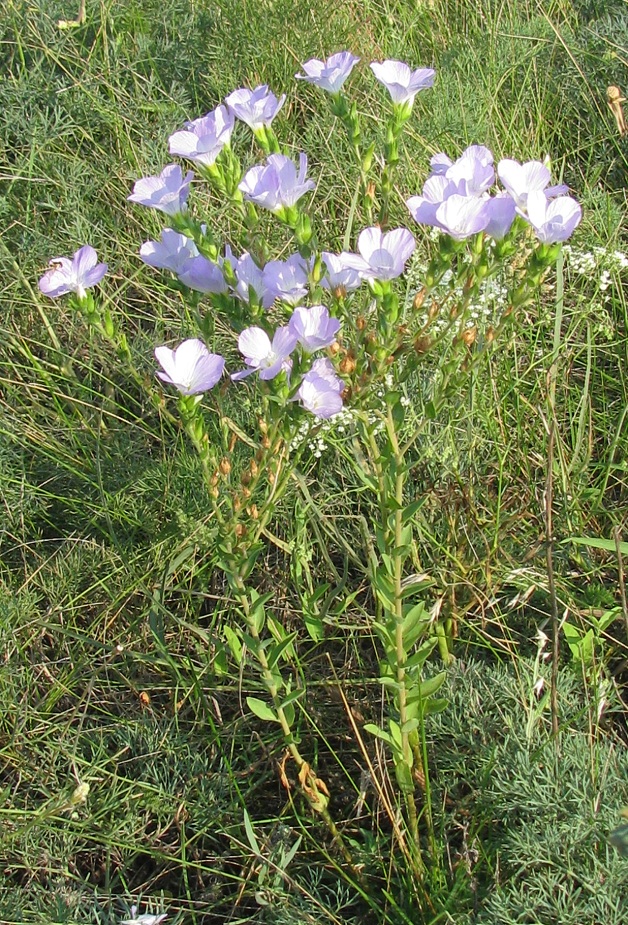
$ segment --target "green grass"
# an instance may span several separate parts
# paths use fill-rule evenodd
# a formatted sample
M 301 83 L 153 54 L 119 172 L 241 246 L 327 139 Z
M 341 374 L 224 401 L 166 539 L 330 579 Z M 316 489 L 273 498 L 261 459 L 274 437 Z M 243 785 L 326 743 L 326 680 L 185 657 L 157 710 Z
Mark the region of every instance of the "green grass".
M 86 25 L 60 32 L 56 22 L 76 15 L 73 2 L 10 2 L 0 25 L 0 279 L 2 362 L 0 374 L 0 789 L 0 920 L 9 923 L 117 923 L 138 899 L 142 911 L 169 908 L 171 922 L 369 925 L 416 925 L 418 887 L 405 868 L 372 775 L 386 791 L 392 773 L 361 725 L 378 721 L 381 692 L 365 582 L 372 505 L 343 456 L 343 438 L 330 432 L 322 457 L 308 456 L 272 527 L 295 556 L 270 544 L 255 574 L 261 591 L 274 590 L 274 613 L 299 634 L 292 668 L 309 682 L 306 708 L 299 715 L 299 735 L 331 790 L 332 807 L 364 871 L 368 890 L 345 869 L 326 832 L 307 811 L 288 764 L 288 789 L 279 782 L 283 743 L 249 713 L 245 696 L 263 696 L 254 672 L 235 665 L 223 631 L 235 617 L 230 592 L 212 556 L 212 512 L 198 488 L 200 465 L 163 405 L 149 400 L 153 347 L 194 330 L 179 295 L 136 257 L 139 245 L 161 228 L 157 217 L 126 203 L 133 181 L 167 162 L 167 135 L 241 85 L 265 82 L 289 97 L 276 126 L 279 135 L 307 151 L 317 179 L 316 216 L 331 239 L 343 233 L 353 191 L 346 144 L 315 90 L 292 80 L 302 61 L 349 47 L 367 62 L 390 56 L 438 69 L 437 86 L 418 100 L 403 146 L 392 219 L 406 222 L 402 198 L 419 190 L 435 150 L 454 154 L 470 142 L 486 143 L 500 156 L 525 159 L 547 155 L 586 208 L 573 251 L 626 249 L 625 195 L 628 143 L 618 136 L 605 96 L 609 83 L 625 88 L 628 19 L 623 2 L 370 2 L 351 4 L 230 0 L 107 0 L 88 4 Z M 628 866 L 606 841 L 627 801 L 625 743 L 626 626 L 619 617 L 598 642 L 595 662 L 581 667 L 562 645 L 559 692 L 561 730 L 558 760 L 548 714 L 531 691 L 537 678 L 535 633 L 552 615 L 546 568 L 544 494 L 547 476 L 547 377 L 554 345 L 555 289 L 548 288 L 463 392 L 421 435 L 412 474 L 412 491 L 426 500 L 417 517 L 416 563 L 433 581 L 430 600 L 458 625 L 449 710 L 433 719 L 429 744 L 440 849 L 431 922 L 494 924 L 621 925 Z M 609 289 L 600 287 L 601 266 L 582 275 L 567 256 L 556 392 L 554 563 L 559 604 L 576 626 L 619 603 L 617 557 L 568 542 L 571 536 L 611 537 L 614 526 L 627 533 L 626 271 L 612 269 Z M 49 259 L 90 241 L 110 266 L 106 299 L 128 338 L 144 387 L 114 362 L 109 348 L 59 301 L 44 301 L 35 285 Z M 308 579 L 330 585 L 324 644 L 316 644 L 302 628 L 302 592 Z M 369 138 L 377 139 L 382 94 L 363 68 L 352 81 Z M 431 366 L 412 393 L 415 420 L 424 418 Z M 204 201 L 211 226 L 229 235 L 219 203 Z M 251 408 L 227 396 L 233 419 L 245 423 Z M 71 803 L 78 783 L 89 783 L 87 802 Z

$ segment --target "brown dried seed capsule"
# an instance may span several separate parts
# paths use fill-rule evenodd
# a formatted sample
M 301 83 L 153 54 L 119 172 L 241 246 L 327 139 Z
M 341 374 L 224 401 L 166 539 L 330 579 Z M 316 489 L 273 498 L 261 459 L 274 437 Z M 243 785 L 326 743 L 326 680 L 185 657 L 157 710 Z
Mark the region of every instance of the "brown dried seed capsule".
M 421 308 L 425 300 L 427 293 L 427 289 L 424 287 L 415 294 L 413 301 L 413 307 L 416 311 Z
M 439 314 L 440 308 L 439 304 L 435 301 L 433 301 L 430 306 L 428 313 L 428 319 L 431 321 L 435 319 Z
M 213 487 L 217 486 L 219 481 L 219 474 L 216 470 L 212 476 L 210 480 L 210 485 Z
M 365 328 L 366 324 L 366 319 L 362 316 L 361 315 L 356 318 L 356 326 L 357 330 L 361 331 Z
M 472 345 L 476 339 L 477 334 L 477 330 L 475 326 L 464 329 L 461 336 L 464 343 L 468 346 Z
M 333 293 L 336 299 L 341 300 L 345 298 L 347 293 L 346 287 L 342 285 L 338 285 L 333 291 Z
M 349 374 L 353 372 L 356 368 L 356 364 L 355 360 L 350 355 L 346 355 L 341 361 L 338 368 L 341 373 L 345 374 Z
M 231 464 L 227 458 L 223 458 L 219 464 L 219 468 L 220 472 L 224 475 L 228 475 L 231 470 Z
M 268 426 L 264 419 L 260 418 L 259 420 L 258 418 L 258 423 L 259 429 L 262 434 L 266 434 L 268 430 Z
M 341 351 L 341 347 L 340 343 L 336 340 L 329 347 L 329 353 L 333 356 L 337 355 Z
M 495 338 L 496 334 L 495 330 L 491 325 L 487 330 L 485 334 L 485 339 L 488 344 L 492 343 Z
M 269 438 L 265 435 L 264 436 L 261 441 L 261 444 L 264 449 L 266 449 L 270 448 L 271 444 L 271 442 Z
M 432 344 L 432 339 L 428 336 L 424 335 L 422 336 L 418 336 L 414 341 L 414 348 L 417 354 L 422 354 L 427 352 L 430 348 Z
M 246 500 L 250 497 L 251 493 L 250 491 L 247 487 L 243 487 L 241 490 L 241 495 L 242 499 Z
M 244 535 L 245 529 L 243 525 L 244 524 L 238 523 L 235 527 L 235 532 L 236 536 L 240 537 Z
M 246 471 L 242 473 L 241 478 L 241 482 L 243 485 L 247 485 L 250 483 L 251 479 L 251 473 L 247 471 Z
M 233 498 L 233 509 L 236 513 L 237 512 L 241 509 L 242 505 L 242 500 L 240 496 L 236 495 Z
M 256 461 L 255 460 L 251 460 L 249 467 L 251 476 L 253 477 L 257 476 L 257 475 L 259 471 L 259 467 Z
M 254 504 L 247 508 L 247 512 L 252 519 L 256 521 L 259 517 L 258 507 Z

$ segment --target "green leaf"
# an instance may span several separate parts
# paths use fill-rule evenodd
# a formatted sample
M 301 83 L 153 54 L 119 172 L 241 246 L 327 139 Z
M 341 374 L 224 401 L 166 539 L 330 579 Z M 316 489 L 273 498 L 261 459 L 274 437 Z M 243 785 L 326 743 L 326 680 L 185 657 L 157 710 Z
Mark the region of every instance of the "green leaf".
M 250 697 L 246 698 L 247 705 L 253 714 L 265 722 L 279 722 L 278 717 L 268 704 L 258 698 Z
M 576 544 L 583 545 L 616 553 L 617 549 L 615 541 L 611 539 L 584 537 L 571 537 L 563 541 L 563 543 L 571 542 Z M 624 542 L 619 542 L 618 547 L 621 554 L 628 556 L 628 543 Z
M 267 658 L 269 667 L 272 668 L 285 653 L 287 657 L 294 658 L 295 655 L 293 643 L 297 637 L 297 633 L 295 632 L 289 634 L 280 642 L 275 645 L 268 653 Z
M 442 712 L 449 707 L 449 700 L 445 698 L 428 698 L 424 705 L 423 712 L 425 716 L 432 715 L 436 713 Z
M 255 835 L 251 820 L 246 808 L 243 808 L 243 814 L 245 830 L 250 847 L 257 856 L 261 856 L 261 851 L 260 846 Z
M 424 504 L 426 499 L 423 497 L 416 500 L 405 507 L 402 514 L 402 522 L 405 524 L 409 522 L 414 516 L 417 512 Z
M 223 631 L 230 650 L 238 666 L 240 666 L 242 661 L 242 643 L 237 634 L 231 627 L 225 626 Z
M 391 737 L 389 733 L 381 728 L 375 724 L 371 723 L 367 723 L 363 728 L 367 732 L 371 734 L 392 746 L 393 742 Z
M 427 698 L 436 693 L 440 689 L 446 678 L 446 672 L 443 671 L 435 676 L 422 682 L 420 686 L 420 693 L 422 698 Z

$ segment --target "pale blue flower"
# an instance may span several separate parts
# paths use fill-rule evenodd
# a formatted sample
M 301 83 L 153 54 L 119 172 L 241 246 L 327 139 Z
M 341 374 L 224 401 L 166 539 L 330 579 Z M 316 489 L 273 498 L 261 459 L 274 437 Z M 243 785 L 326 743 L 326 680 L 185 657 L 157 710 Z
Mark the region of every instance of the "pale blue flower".
M 341 256 L 345 265 L 356 270 L 363 279 L 385 281 L 393 279 L 401 275 L 405 269 L 405 265 L 416 247 L 416 243 L 411 233 L 406 228 L 398 228 L 384 234 L 379 226 L 363 230 L 359 236 L 357 245 L 360 256 L 344 252 Z
M 517 208 L 523 211 L 526 210 L 528 194 L 534 191 L 544 191 L 549 184 L 551 176 L 549 168 L 540 161 L 532 161 L 522 164 L 512 159 L 503 159 L 498 164 L 497 170 L 499 178 L 504 186 L 515 202 Z
M 261 85 L 253 90 L 242 88 L 234 91 L 224 99 L 233 115 L 248 125 L 254 131 L 269 127 L 286 100 L 285 94 L 278 100 L 274 93 L 270 91 L 268 85 Z
M 481 196 L 492 186 L 495 180 L 495 172 L 493 166 L 493 156 L 489 149 L 480 145 L 472 145 L 467 148 L 458 159 L 447 168 L 444 175 L 449 180 L 455 183 L 464 185 L 464 194 L 468 196 Z
M 433 86 L 436 72 L 430 68 L 419 69 L 412 71 L 407 64 L 400 61 L 388 59 L 381 63 L 374 62 L 370 66 L 377 80 L 387 88 L 394 104 L 399 105 L 408 103 L 412 105 L 414 98 L 419 91 Z
M 204 116 L 187 124 L 184 130 L 176 131 L 169 139 L 169 153 L 179 155 L 204 166 L 212 166 L 222 150 L 230 141 L 234 125 L 234 116 L 226 107 L 221 105 Z
M 205 293 L 219 294 L 227 292 L 228 287 L 220 267 L 201 254 L 185 262 L 177 274 L 180 281 L 191 289 Z
M 194 176 L 193 172 L 189 171 L 184 178 L 180 165 L 172 164 L 165 167 L 159 176 L 153 176 L 140 179 L 135 183 L 132 194 L 128 196 L 128 200 L 145 206 L 159 210 L 171 216 L 174 216 L 186 210 L 190 183 Z
M 316 305 L 309 307 L 300 306 L 296 307 L 289 321 L 289 329 L 294 334 L 306 353 L 310 353 L 329 346 L 333 343 L 340 328 L 340 322 L 336 319 L 330 317 L 328 309 L 322 305 Z
M 265 282 L 263 271 L 248 252 L 243 253 L 240 258 L 236 258 L 228 247 L 226 256 L 232 266 L 237 283 L 233 290 L 235 295 L 244 303 L 250 304 L 251 293 L 253 293 L 259 304 L 266 309 L 270 308 L 276 297 L 274 293 Z
M 256 326 L 252 326 L 242 331 L 238 339 L 238 346 L 249 369 L 236 372 L 230 377 L 234 380 L 240 380 L 256 372 L 260 373 L 260 380 L 271 380 L 284 371 L 289 372 L 291 366 L 290 355 L 296 346 L 297 340 L 287 326 L 281 327 L 276 330 L 272 342 L 264 330 Z
M 306 180 L 307 166 L 307 155 L 300 153 L 298 173 L 294 163 L 289 157 L 279 154 L 272 154 L 267 159 L 266 165 L 257 166 L 249 170 L 238 187 L 247 199 L 275 213 L 280 213 L 285 209 L 294 206 L 301 197 L 315 186 L 313 180 Z
M 154 352 L 156 358 L 164 372 L 157 371 L 157 376 L 165 382 L 173 385 L 184 395 L 194 395 L 210 390 L 220 379 L 224 371 L 225 361 L 222 356 L 210 353 L 204 343 L 197 339 L 190 339 L 183 342 L 174 350 L 164 346 L 157 347 Z
M 85 245 L 76 251 L 72 258 L 60 257 L 52 258 L 49 262 L 52 268 L 41 277 L 38 284 L 41 292 L 51 298 L 56 298 L 69 293 L 75 293 L 80 300 L 86 296 L 86 290 L 98 284 L 107 272 L 108 267 L 106 263 L 99 263 L 95 249 L 89 245 Z
M 436 212 L 436 219 L 439 227 L 456 240 L 463 240 L 484 230 L 489 220 L 488 200 L 475 197 L 464 196 L 455 194 L 446 199 L 438 208 Z
M 515 203 L 509 193 L 503 191 L 498 193 L 487 201 L 489 219 L 484 229 L 485 232 L 496 240 L 502 240 L 511 228 L 516 215 L 516 208 Z
M 311 59 L 302 65 L 304 74 L 295 74 L 296 78 L 304 80 L 330 93 L 335 94 L 339 93 L 344 83 L 360 59 L 348 51 L 332 54 L 326 61 Z
M 342 256 L 327 252 L 323 252 L 321 256 L 326 269 L 326 273 L 320 281 L 321 288 L 330 289 L 335 292 L 338 291 L 346 293 L 356 290 L 361 286 L 362 280 L 356 270 L 345 265 Z
M 178 274 L 188 260 L 199 255 L 198 249 L 192 239 L 169 228 L 165 228 L 160 234 L 161 241 L 147 241 L 140 248 L 140 256 L 143 262 L 155 268 L 166 269 Z
M 321 419 L 328 419 L 339 413 L 343 409 L 342 393 L 344 389 L 344 382 L 336 375 L 330 360 L 322 359 L 315 362 L 310 370 L 306 373 L 296 394 L 296 398 L 301 401 L 304 408 Z
M 299 254 L 295 253 L 285 261 L 271 261 L 266 264 L 263 271 L 263 285 L 272 300 L 278 299 L 291 305 L 296 305 L 306 297 L 308 292 L 308 270 L 306 262 Z
M 527 200 L 527 217 L 540 241 L 545 244 L 557 243 L 567 240 L 581 221 L 582 211 L 580 204 L 573 197 L 563 196 L 548 201 L 544 191 L 535 190 L 528 193 Z

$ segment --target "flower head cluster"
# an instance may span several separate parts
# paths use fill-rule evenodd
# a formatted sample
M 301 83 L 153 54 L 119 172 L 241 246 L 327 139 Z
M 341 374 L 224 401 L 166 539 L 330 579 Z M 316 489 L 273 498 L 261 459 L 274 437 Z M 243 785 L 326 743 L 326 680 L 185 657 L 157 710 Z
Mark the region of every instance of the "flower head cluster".
M 406 204 L 416 222 L 434 226 L 457 240 L 462 240 L 484 231 L 496 240 L 500 240 L 508 234 L 518 213 L 533 227 L 540 242 L 547 244 L 567 240 L 581 219 L 581 209 L 576 201 L 565 195 L 566 186 L 549 187 L 550 171 L 543 163 L 534 161 L 522 165 L 515 161 L 506 159 L 498 162 L 497 173 L 505 188 L 491 196 L 488 191 L 495 181 L 492 153 L 484 146 L 472 145 L 454 162 L 441 152 L 431 159 L 432 173 L 425 183 L 421 194 L 407 199 Z
M 56 298 L 66 294 L 72 293 L 76 294 L 79 300 L 85 298 L 86 290 L 98 284 L 107 272 L 108 267 L 106 263 L 98 263 L 97 252 L 89 245 L 85 245 L 75 252 L 71 259 L 64 257 L 55 257 L 50 260 L 51 268 L 39 280 L 39 288 L 41 292 L 51 298 Z

